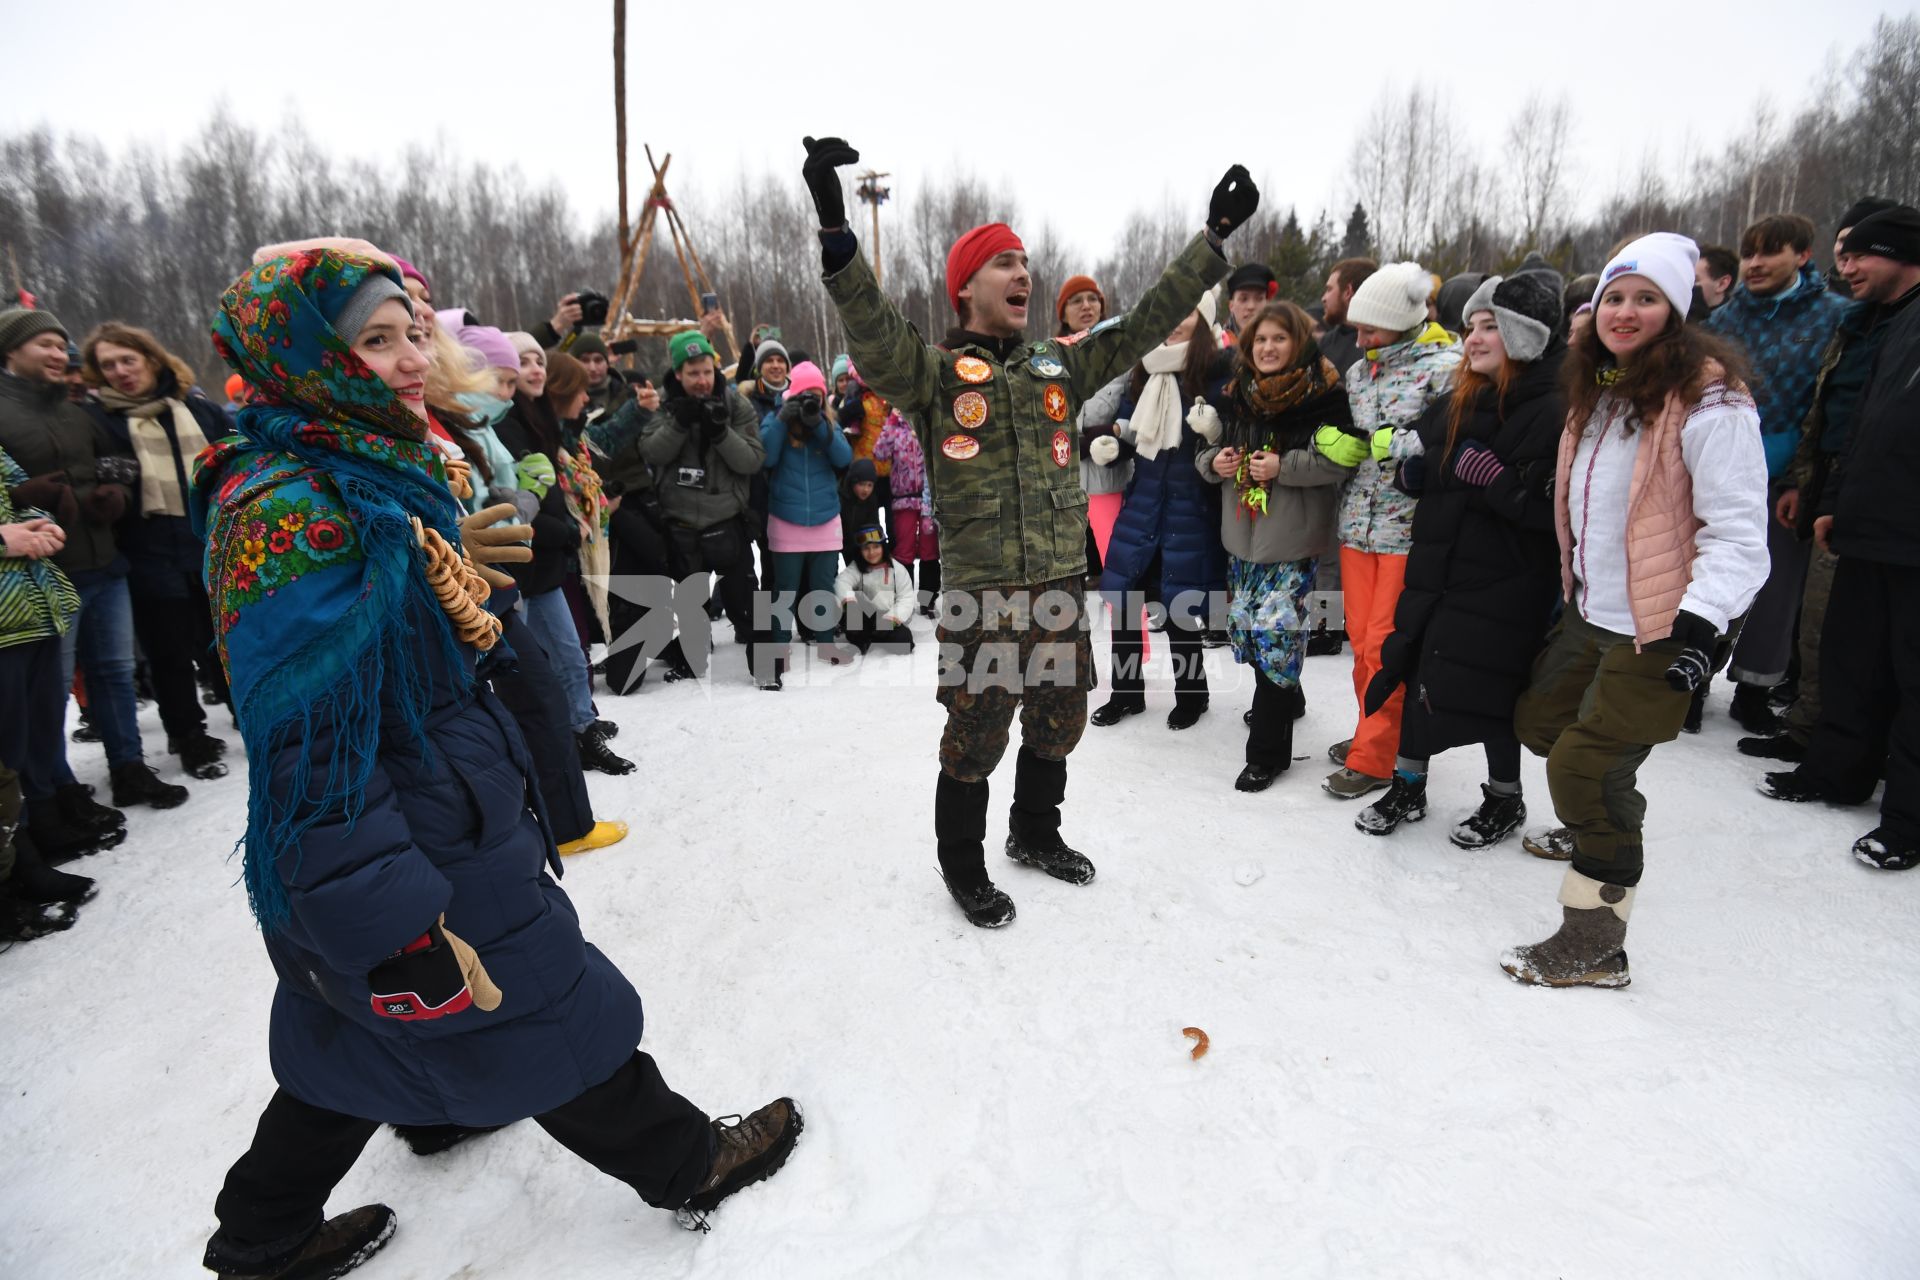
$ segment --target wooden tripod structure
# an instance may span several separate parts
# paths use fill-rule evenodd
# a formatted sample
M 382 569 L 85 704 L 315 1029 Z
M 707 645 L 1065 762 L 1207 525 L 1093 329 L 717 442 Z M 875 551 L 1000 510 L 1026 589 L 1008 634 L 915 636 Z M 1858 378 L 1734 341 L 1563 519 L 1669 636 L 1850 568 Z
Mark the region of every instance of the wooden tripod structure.
M 608 335 L 611 339 L 666 336 L 699 328 L 698 320 L 642 320 L 629 315 L 628 308 L 636 294 L 663 216 L 695 316 L 702 314 L 701 294 L 714 292 L 712 283 L 676 206 L 666 191 L 665 178 L 672 158 L 670 153 L 656 165 L 649 146 L 645 152 L 654 177 L 638 222 L 629 237 L 623 236 L 620 284 L 611 302 Z M 739 346 L 729 321 L 722 321 L 721 334 L 732 353 L 737 354 Z M 624 188 L 625 170 L 624 152 L 621 157 L 622 183 Z

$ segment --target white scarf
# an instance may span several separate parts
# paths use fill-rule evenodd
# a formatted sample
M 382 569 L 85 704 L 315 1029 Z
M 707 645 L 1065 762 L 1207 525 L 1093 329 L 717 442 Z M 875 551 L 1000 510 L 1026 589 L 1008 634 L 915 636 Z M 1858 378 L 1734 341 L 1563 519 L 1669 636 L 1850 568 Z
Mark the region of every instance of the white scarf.
M 140 466 L 140 512 L 143 517 L 159 515 L 186 517 L 186 497 L 175 469 L 176 453 L 190 484 L 195 461 L 208 444 L 194 416 L 180 400 L 167 398 L 142 407 L 153 412 L 145 416 L 128 415 L 128 431 L 132 447 Z M 173 432 L 172 440 L 157 419 L 161 407 L 168 409 Z
M 1144 459 L 1151 460 L 1161 451 L 1179 448 L 1183 425 L 1179 376 L 1185 365 L 1189 343 L 1157 346 L 1142 358 L 1141 365 L 1149 375 L 1130 420 L 1138 453 Z

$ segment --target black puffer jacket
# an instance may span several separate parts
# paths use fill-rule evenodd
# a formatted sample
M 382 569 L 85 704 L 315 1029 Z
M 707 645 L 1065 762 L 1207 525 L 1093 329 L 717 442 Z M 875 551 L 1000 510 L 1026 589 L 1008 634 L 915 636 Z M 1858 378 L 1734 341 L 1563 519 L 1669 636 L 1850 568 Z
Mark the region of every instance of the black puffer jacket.
M 1558 443 L 1567 411 L 1557 383 L 1565 348 L 1557 346 L 1520 372 L 1501 405 L 1490 387 L 1460 423 L 1455 449 L 1470 440 L 1492 449 L 1505 468 L 1484 490 L 1455 476 L 1447 441 L 1451 397 L 1438 400 L 1419 424 L 1427 451 L 1424 488 L 1413 521 L 1405 588 L 1395 609 L 1395 630 L 1382 645 L 1384 683 L 1408 682 L 1409 696 L 1422 699 L 1433 714 L 1434 750 L 1512 735 L 1512 711 L 1544 639 L 1559 588 L 1559 556 L 1553 518 L 1553 487 Z
M 532 562 L 516 567 L 512 575 L 524 596 L 537 596 L 561 587 L 569 575 L 578 573 L 578 552 L 582 535 L 579 523 L 567 509 L 565 497 L 557 480 L 540 500 L 539 510 L 529 523 L 534 529 Z M 535 401 L 516 391 L 512 407 L 495 429 L 498 437 L 517 462 L 530 453 L 544 453 L 559 472 L 559 425 L 544 400 Z

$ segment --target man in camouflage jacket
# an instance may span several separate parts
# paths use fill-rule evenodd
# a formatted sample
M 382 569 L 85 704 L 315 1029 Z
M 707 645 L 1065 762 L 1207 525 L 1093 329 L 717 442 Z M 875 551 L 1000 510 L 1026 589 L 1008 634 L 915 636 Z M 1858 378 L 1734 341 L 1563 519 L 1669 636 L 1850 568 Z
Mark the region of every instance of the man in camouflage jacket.
M 1006 749 L 1016 708 L 1023 722 L 1006 851 L 1014 859 L 1076 885 L 1093 879 L 1094 865 L 1059 836 L 1067 757 L 1083 733 L 1094 671 L 1084 607 L 1087 498 L 1079 479 L 1079 448 L 1071 426 L 1083 401 L 1161 342 L 1228 268 L 1221 241 L 1256 210 L 1259 195 L 1243 167 L 1230 169 L 1213 194 L 1208 223 L 1128 315 L 1106 321 L 1076 340 L 1026 341 L 1022 335 L 1032 283 L 1019 239 L 1001 223 L 982 226 L 959 238 L 948 257 L 947 289 L 961 322 L 940 345 L 928 345 L 881 292 L 847 225 L 837 167 L 858 161 L 858 153 L 839 139 L 809 140 L 805 177 L 819 214 L 826 286 L 848 334 L 850 353 L 864 380 L 916 425 L 925 455 L 943 565 L 939 700 L 948 708 L 935 806 L 935 829 L 941 874 L 971 923 L 992 928 L 1012 921 L 1014 905 L 988 878 L 983 861 L 989 776 Z

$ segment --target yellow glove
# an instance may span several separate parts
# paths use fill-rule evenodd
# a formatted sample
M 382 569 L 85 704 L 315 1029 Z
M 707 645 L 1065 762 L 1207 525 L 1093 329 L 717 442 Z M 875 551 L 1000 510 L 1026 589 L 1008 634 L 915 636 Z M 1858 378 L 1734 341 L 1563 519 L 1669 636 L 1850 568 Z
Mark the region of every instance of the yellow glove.
M 1371 457 L 1378 462 L 1384 462 L 1389 459 L 1392 443 L 1396 429 L 1389 427 L 1378 429 L 1373 435 L 1371 441 Z
M 516 508 L 510 503 L 499 503 L 463 518 L 459 523 L 461 546 L 474 563 L 476 572 L 495 590 L 512 589 L 516 584 L 511 577 L 489 567 L 494 564 L 531 562 L 533 549 L 525 544 L 532 539 L 534 530 L 528 525 L 498 523 L 516 516 Z
M 1369 443 L 1352 435 L 1335 426 L 1327 425 L 1319 428 L 1314 436 L 1315 448 L 1337 466 L 1353 468 L 1369 456 Z
M 489 1012 L 498 1008 L 502 999 L 502 992 L 492 981 L 474 949 L 445 926 L 445 919 L 443 913 L 440 918 L 442 933 L 457 959 L 475 1006 Z

